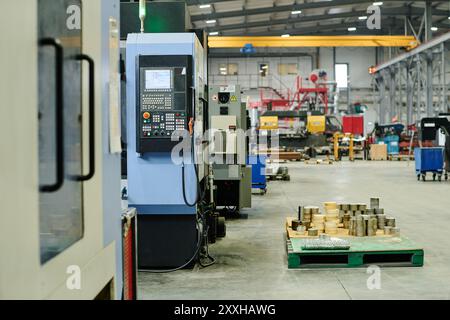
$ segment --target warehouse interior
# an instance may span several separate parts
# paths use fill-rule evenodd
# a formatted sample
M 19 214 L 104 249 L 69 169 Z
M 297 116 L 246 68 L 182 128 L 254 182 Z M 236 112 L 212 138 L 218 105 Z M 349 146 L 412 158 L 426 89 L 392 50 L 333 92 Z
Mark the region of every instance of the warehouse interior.
M 7 76 L 0 79 L 0 131 L 3 135 L 0 190 L 4 223 L 0 223 L 0 300 L 427 300 L 450 299 L 450 240 L 446 237 L 450 199 L 450 1 L 264 0 L 161 0 L 153 1 L 97 0 L 21 0 L 0 3 L 0 34 L 6 45 L 0 52 L 0 68 Z

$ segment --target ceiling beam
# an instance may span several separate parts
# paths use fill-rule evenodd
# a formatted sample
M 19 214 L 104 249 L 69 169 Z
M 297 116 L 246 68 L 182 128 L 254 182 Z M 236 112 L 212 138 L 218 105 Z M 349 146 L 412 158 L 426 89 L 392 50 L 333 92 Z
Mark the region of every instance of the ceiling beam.
M 244 12 L 240 10 L 224 12 L 218 12 L 209 14 L 205 14 L 191 15 L 192 22 L 207 20 L 224 18 L 235 17 L 246 15 L 271 14 L 269 13 L 283 12 L 295 10 L 315 9 L 320 8 L 334 8 L 337 6 L 360 4 L 366 4 L 370 5 L 373 1 L 350 0 L 335 0 L 331 1 L 311 2 L 298 4 L 286 5 L 267 7 L 261 8 L 249 9 Z M 393 2 L 404 2 L 399 0 L 387 0 Z
M 226 2 L 237 1 L 235 0 L 186 0 L 187 5 L 190 6 L 195 6 L 207 4 L 212 4 L 222 2 Z
M 237 30 L 234 32 L 227 33 L 228 36 L 232 35 L 265 36 L 280 36 L 283 34 L 289 33 L 291 35 L 304 35 L 310 33 L 315 33 L 321 31 L 326 31 L 345 30 L 351 27 L 357 27 L 359 32 L 364 31 L 364 33 L 375 34 L 382 34 L 386 35 L 387 28 L 404 28 L 404 21 L 393 17 L 389 17 L 382 19 L 382 23 L 383 29 L 379 30 L 368 30 L 365 24 L 365 21 L 361 21 L 337 23 L 329 24 L 323 24 L 312 26 L 296 26 L 295 28 L 279 30 L 275 30 L 267 32 L 261 32 L 247 33 Z M 450 29 L 450 25 L 442 23 L 434 23 L 435 26 L 441 29 Z M 415 22 L 413 24 L 416 28 L 419 23 Z
M 210 32 L 241 29 L 254 27 L 295 24 L 297 23 L 308 22 L 321 21 L 333 19 L 348 18 L 354 17 L 356 18 L 363 15 L 367 15 L 367 11 L 354 11 L 350 12 L 347 12 L 335 14 L 327 14 L 304 16 L 297 18 L 279 19 L 268 21 L 261 21 L 227 25 L 211 27 L 204 29 Z M 424 14 L 424 10 L 420 8 L 409 8 L 404 6 L 396 8 L 387 8 L 382 11 L 382 16 L 398 16 L 413 15 L 420 16 Z M 433 14 L 447 17 L 450 13 L 440 10 Z

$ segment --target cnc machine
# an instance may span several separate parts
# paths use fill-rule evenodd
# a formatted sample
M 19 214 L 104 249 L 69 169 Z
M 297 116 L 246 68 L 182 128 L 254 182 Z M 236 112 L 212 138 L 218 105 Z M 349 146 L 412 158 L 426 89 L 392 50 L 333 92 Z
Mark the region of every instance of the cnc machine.
M 204 117 L 207 97 L 204 86 L 207 82 L 206 61 L 202 45 L 194 33 L 161 33 L 128 35 L 126 53 L 128 76 L 127 82 L 128 196 L 129 206 L 138 209 L 138 264 L 141 269 L 177 268 L 186 267 L 194 263 L 198 255 L 201 235 L 205 227 L 199 216 L 199 208 L 206 184 L 207 167 L 203 164 L 204 146 L 203 148 Z M 177 149 L 180 143 L 187 143 L 189 147 L 181 149 Z
M 3 77 L 0 87 L 0 131 L 3 137 L 2 150 L 0 191 L 2 201 L 0 231 L 0 299 L 120 299 L 122 295 L 122 244 L 120 192 L 120 151 L 109 146 L 120 133 L 110 129 L 119 126 L 118 110 L 120 91 L 114 84 L 119 74 L 110 66 L 118 64 L 118 48 L 119 0 L 24 0 L 20 1 L 1 1 L 0 6 L 0 19 L 5 27 L 0 30 L 1 38 L 6 47 L 1 50 L 0 68 L 7 77 Z

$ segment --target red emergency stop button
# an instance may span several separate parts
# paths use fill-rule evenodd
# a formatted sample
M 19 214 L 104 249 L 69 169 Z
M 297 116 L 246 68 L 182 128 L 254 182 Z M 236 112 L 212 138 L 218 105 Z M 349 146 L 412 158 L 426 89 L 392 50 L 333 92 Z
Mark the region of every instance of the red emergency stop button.
M 145 112 L 143 115 L 143 118 L 147 120 L 150 119 L 151 116 L 149 112 Z

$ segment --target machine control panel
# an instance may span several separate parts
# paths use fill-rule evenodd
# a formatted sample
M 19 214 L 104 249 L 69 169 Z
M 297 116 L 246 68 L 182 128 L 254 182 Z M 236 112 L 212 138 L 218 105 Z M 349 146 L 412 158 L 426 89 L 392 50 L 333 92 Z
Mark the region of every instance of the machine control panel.
M 162 152 L 167 151 L 174 146 L 172 139 L 173 134 L 178 131 L 188 130 L 191 105 L 190 82 L 190 77 L 191 73 L 190 69 L 189 62 L 192 57 L 186 56 L 141 56 L 139 59 L 138 74 L 139 78 L 138 107 L 138 146 L 137 150 L 141 153 L 150 152 Z
M 142 116 L 143 120 L 142 131 L 142 138 L 171 138 L 173 132 L 177 131 L 181 131 L 186 129 L 186 113 L 182 112 L 178 113 L 170 112 L 144 112 Z

